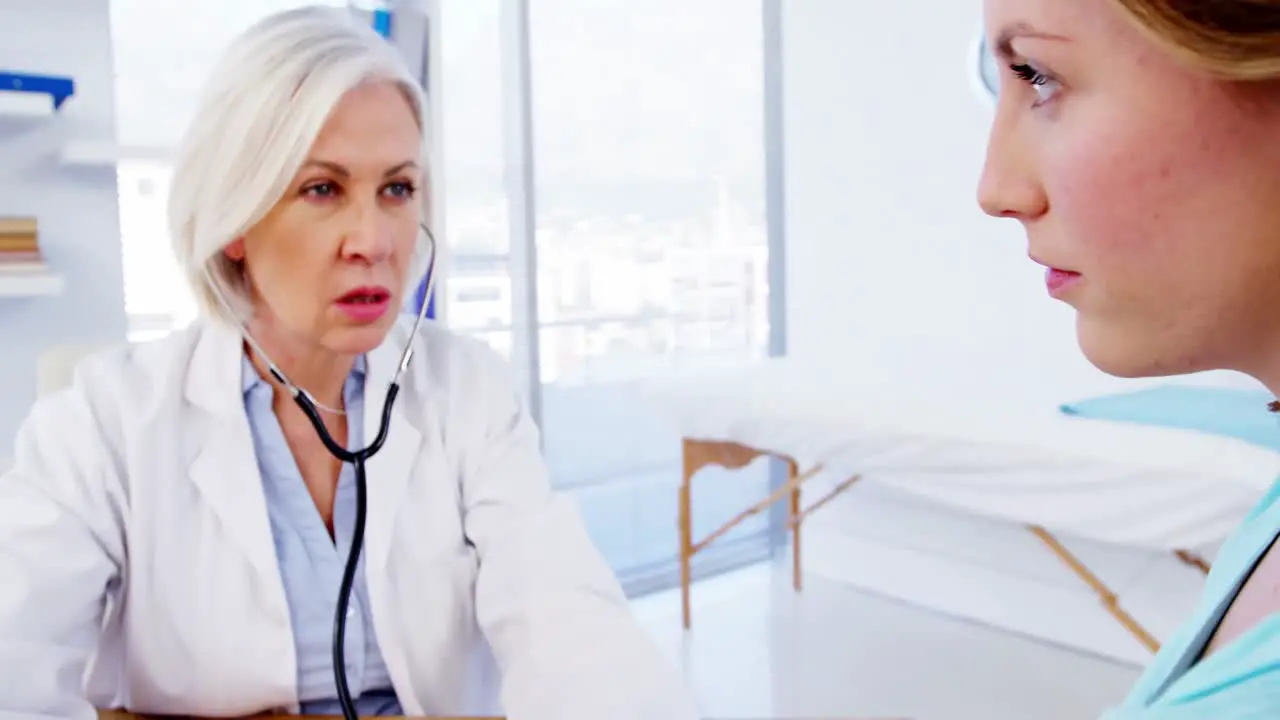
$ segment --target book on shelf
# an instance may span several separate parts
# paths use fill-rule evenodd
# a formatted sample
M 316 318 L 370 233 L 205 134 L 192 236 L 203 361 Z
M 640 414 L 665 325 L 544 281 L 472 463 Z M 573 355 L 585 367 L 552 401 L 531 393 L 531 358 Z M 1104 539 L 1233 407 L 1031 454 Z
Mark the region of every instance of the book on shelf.
M 36 219 L 27 217 L 0 217 L 0 275 L 24 275 L 49 272 L 39 245 Z
M 38 237 L 38 226 L 37 219 L 33 217 L 0 217 L 0 240 L 11 238 L 24 238 L 28 237 L 33 239 Z
M 40 249 L 38 244 L 34 239 L 21 241 L 13 240 L 0 236 L 0 257 L 17 254 L 26 254 L 39 253 Z

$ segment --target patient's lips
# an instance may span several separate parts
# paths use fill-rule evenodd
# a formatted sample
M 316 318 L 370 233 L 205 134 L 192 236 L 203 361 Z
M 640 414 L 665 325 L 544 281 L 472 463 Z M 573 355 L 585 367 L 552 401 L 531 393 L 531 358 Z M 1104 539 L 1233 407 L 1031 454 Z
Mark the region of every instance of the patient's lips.
M 1079 272 L 1074 271 L 1055 266 L 1048 262 L 1039 258 L 1035 254 L 1028 252 L 1029 258 L 1037 264 L 1045 267 L 1045 284 L 1050 295 L 1056 298 L 1078 283 L 1082 276 Z
M 1081 277 L 1080 273 L 1072 271 L 1050 267 L 1046 269 L 1045 278 L 1046 286 L 1050 296 L 1057 297 L 1068 290 L 1078 282 Z

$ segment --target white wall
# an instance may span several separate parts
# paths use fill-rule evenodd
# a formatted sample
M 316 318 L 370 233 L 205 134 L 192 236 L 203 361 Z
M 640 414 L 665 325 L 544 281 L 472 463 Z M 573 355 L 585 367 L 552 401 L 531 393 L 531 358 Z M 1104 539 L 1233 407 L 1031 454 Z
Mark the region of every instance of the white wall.
M 840 0 L 798 0 L 784 3 L 784 83 L 787 168 L 788 348 L 793 357 L 842 355 L 860 372 L 898 371 L 904 361 L 920 372 L 937 372 L 940 363 L 963 374 L 1013 370 L 1084 386 L 1099 379 L 1077 350 L 1070 312 L 1046 298 L 1041 272 L 1029 261 L 1019 226 L 982 215 L 975 195 L 991 112 L 971 90 L 964 61 L 982 16 L 980 0 L 851 3 Z
M 990 377 L 1050 390 L 1062 400 L 1127 385 L 1092 368 L 1077 349 L 1072 312 L 1046 297 L 1041 271 L 1027 259 L 1022 229 L 1013 221 L 988 219 L 977 206 L 976 193 L 992 110 L 975 94 L 965 66 L 971 43 L 982 22 L 980 0 L 857 3 L 846 0 L 787 0 L 784 4 L 784 85 L 787 221 L 787 330 L 789 355 L 813 361 L 839 360 L 841 371 L 901 383 L 939 373 L 961 382 Z M 1147 655 L 1099 611 L 1096 599 L 1025 531 L 928 507 L 866 487 L 816 514 L 805 545 L 809 569 L 948 612 L 1139 662 Z M 1199 580 L 1148 555 L 1077 545 L 1117 584 L 1126 585 L 1140 574 L 1171 574 L 1170 586 L 1152 598 L 1135 597 L 1145 621 L 1163 633 L 1180 617 Z
M 35 215 L 39 222 L 41 244 L 49 264 L 66 278 L 66 288 L 62 296 L 35 298 L 0 298 L 0 458 L 11 455 L 12 437 L 35 396 L 36 355 L 53 344 L 73 342 L 102 342 L 123 340 L 125 334 L 116 181 L 112 168 L 61 168 L 56 158 L 63 143 L 74 138 L 111 138 L 114 134 L 113 80 L 108 0 L 57 0 L 51 1 L 0 0 L 0 68 L 13 71 L 71 76 L 76 82 L 76 94 L 54 118 L 34 120 L 0 117 L 0 215 Z

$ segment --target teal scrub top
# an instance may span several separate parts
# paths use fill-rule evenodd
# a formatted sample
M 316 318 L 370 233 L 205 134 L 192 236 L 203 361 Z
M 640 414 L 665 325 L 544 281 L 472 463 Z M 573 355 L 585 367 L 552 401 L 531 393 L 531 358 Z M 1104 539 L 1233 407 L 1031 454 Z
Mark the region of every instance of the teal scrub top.
M 1239 637 L 1197 663 L 1206 646 L 1250 573 L 1280 534 L 1280 482 L 1275 484 L 1220 549 L 1196 609 L 1182 627 L 1165 643 L 1122 704 L 1104 714 L 1102 720 L 1280 720 L 1280 612 L 1269 615 Z

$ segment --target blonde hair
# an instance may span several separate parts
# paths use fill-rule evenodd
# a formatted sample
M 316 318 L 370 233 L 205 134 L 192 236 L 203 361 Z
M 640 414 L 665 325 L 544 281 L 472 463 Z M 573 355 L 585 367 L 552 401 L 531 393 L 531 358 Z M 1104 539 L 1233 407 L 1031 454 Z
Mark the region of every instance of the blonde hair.
M 1137 23 L 1149 37 L 1193 67 L 1224 79 L 1239 81 L 1280 80 L 1280 3 L 1273 0 L 1111 0 Z
M 261 221 L 282 196 L 303 163 L 330 113 L 348 91 L 369 80 L 390 81 L 404 94 L 424 135 L 421 167 L 428 168 L 425 93 L 397 50 L 345 8 L 308 7 L 271 15 L 246 30 L 230 46 L 215 67 L 176 155 L 168 211 L 172 246 L 202 311 L 209 317 L 238 326 L 249 318 L 251 310 L 249 289 L 241 265 L 227 258 L 223 248 Z M 426 234 L 421 235 L 409 281 L 416 282 L 426 258 Z M 423 192 L 423 220 L 427 218 L 427 192 Z

